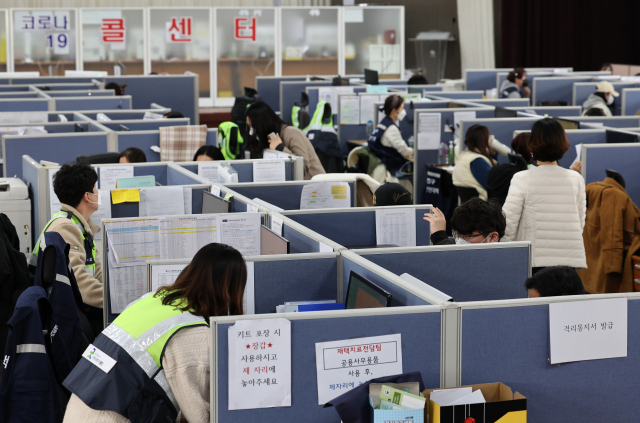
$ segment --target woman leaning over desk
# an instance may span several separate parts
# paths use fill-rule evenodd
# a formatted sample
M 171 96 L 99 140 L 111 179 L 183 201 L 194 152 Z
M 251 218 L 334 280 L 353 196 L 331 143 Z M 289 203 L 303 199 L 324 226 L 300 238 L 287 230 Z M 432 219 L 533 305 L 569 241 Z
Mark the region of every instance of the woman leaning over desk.
M 240 253 L 227 245 L 212 243 L 200 249 L 191 262 L 179 276 L 173 285 L 162 287 L 154 294 L 148 294 L 133 303 L 108 326 L 83 355 L 88 359 L 81 359 L 63 384 L 73 393 L 67 407 L 64 422 L 103 423 L 147 422 L 152 421 L 173 422 L 181 410 L 181 422 L 206 423 L 210 420 L 209 390 L 210 384 L 209 348 L 211 344 L 208 324 L 210 316 L 243 315 L 243 297 L 247 275 L 246 265 Z

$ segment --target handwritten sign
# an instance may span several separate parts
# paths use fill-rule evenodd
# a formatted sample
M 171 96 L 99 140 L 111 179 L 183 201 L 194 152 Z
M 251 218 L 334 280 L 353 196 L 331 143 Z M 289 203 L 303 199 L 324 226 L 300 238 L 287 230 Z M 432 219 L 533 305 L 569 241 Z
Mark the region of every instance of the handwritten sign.
M 350 390 L 374 378 L 393 375 L 402 373 L 401 334 L 320 343 L 316 343 L 316 356 L 318 391 L 318 403 L 322 405 Z
M 549 304 L 550 342 L 551 364 L 579 361 L 611 358 L 627 356 L 627 298 L 622 298 L 554 303 Z
M 228 329 L 229 355 L 229 401 L 228 406 L 229 410 L 281 407 L 291 406 L 291 325 L 288 319 L 276 319 L 252 320 L 240 320 Z

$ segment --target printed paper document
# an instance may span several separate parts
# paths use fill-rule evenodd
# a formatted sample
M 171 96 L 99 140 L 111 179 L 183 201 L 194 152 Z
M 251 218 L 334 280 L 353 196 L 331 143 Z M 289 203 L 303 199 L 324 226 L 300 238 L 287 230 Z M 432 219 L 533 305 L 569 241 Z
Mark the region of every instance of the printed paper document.
M 100 183 L 99 188 L 102 189 L 112 190 L 116 189 L 116 180 L 124 178 L 134 178 L 134 171 L 133 166 L 100 166 Z
M 416 247 L 416 225 L 415 208 L 409 207 L 405 208 L 381 209 L 376 210 L 376 235 L 377 245 L 393 244 L 402 247 Z
M 151 268 L 151 292 L 155 292 L 159 288 L 163 286 L 167 286 L 173 284 L 179 275 L 182 271 L 188 264 L 176 264 L 174 265 L 153 265 Z
M 438 150 L 441 142 L 441 114 L 437 113 L 418 113 L 419 120 L 417 142 L 418 150 Z
M 219 183 L 218 170 L 219 162 L 207 161 L 205 162 L 198 162 L 198 173 L 197 171 L 198 176 L 202 177 L 210 182 Z
M 217 229 L 218 225 L 218 216 L 212 215 L 197 215 L 186 217 L 171 217 L 159 219 L 159 233 L 160 259 L 170 259 L 193 258 L 198 251 L 204 246 L 219 240 Z
M 233 247 L 243 254 L 243 256 L 255 256 L 260 255 L 261 249 L 261 241 L 260 237 L 261 219 L 260 214 L 256 213 L 237 213 L 233 214 L 227 214 L 219 217 L 219 222 L 220 242 Z
M 257 160 L 253 162 L 253 182 L 280 182 L 286 180 L 285 171 L 285 160 L 263 160 Z
M 347 182 L 320 182 L 304 185 L 301 195 L 300 205 L 300 209 L 344 208 L 351 208 L 351 198 L 350 187 Z
M 150 216 L 185 215 L 184 204 L 184 191 L 182 186 L 165 186 L 163 187 L 157 187 L 140 189 L 140 202 L 139 209 L 140 217 Z

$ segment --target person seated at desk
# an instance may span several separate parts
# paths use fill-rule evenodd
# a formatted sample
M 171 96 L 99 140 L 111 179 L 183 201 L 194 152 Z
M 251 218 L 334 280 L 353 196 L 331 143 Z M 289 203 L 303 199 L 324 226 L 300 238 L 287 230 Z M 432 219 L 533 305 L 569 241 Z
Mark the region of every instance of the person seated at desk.
M 504 155 L 508 155 L 511 151 L 508 147 L 498 141 L 489 133 L 489 129 L 485 126 L 475 124 L 471 126 L 467 131 L 465 137 L 465 144 L 467 148 L 459 154 L 456 159 L 455 168 L 453 174 L 453 183 L 456 187 L 469 188 L 474 188 L 477 192 L 479 197 L 484 200 L 488 200 L 487 187 L 487 180 L 489 172 L 497 163 L 496 157 L 498 152 Z
M 591 109 L 596 108 L 602 110 L 605 116 L 613 116 L 613 114 L 610 107 L 614 105 L 615 97 L 619 96 L 610 82 L 606 81 L 602 81 L 597 84 L 595 93 L 591 94 L 582 106 L 584 111 L 582 116 L 585 116 Z
M 499 91 L 500 95 L 500 98 L 522 98 L 523 96 L 519 89 L 522 89 L 525 98 L 529 98 L 531 91 L 528 86 L 527 75 L 525 69 L 520 67 L 510 72 L 509 73 L 506 80 L 502 83 Z
M 451 222 L 453 239 L 448 238 L 446 231 L 446 220 L 444 214 L 436 207 L 432 208 L 433 214 L 425 213 L 423 219 L 430 223 L 431 241 L 432 245 L 445 245 L 456 244 L 460 245 L 476 243 L 488 243 L 499 242 L 505 233 L 506 221 L 499 204 L 493 200 L 489 202 L 476 197 L 455 208 Z
M 606 114 L 603 109 L 602 109 L 598 107 L 593 107 L 586 111 L 585 110 L 584 116 L 591 117 L 602 117 L 606 116 Z
M 525 286 L 528 291 L 528 297 L 531 298 L 561 296 L 572 295 L 585 295 L 586 293 L 582 281 L 580 277 L 574 268 L 566 266 L 554 266 L 543 269 L 526 280 Z
M 223 154 L 218 147 L 209 145 L 203 145 L 198 149 L 194 155 L 193 161 L 220 161 L 225 159 Z
M 181 112 L 177 111 L 170 111 L 172 112 L 168 112 L 163 115 L 163 119 L 173 119 L 184 118 L 183 114 Z
M 147 161 L 145 153 L 141 149 L 134 147 L 129 147 L 121 152 L 119 158 L 119 163 L 143 163 Z
M 268 105 L 261 101 L 256 101 L 247 108 L 246 119 L 249 130 L 248 146 L 251 159 L 262 159 L 265 148 L 303 157 L 304 161 L 304 180 L 310 180 L 314 175 L 326 173 L 311 143 L 301 130 L 282 121 Z M 268 139 L 271 132 L 277 136 L 275 140 Z
M 210 420 L 210 376 L 209 351 L 211 344 L 209 324 L 210 316 L 243 315 L 243 297 L 247 276 L 246 264 L 240 252 L 225 244 L 211 243 L 201 248 L 172 285 L 159 288 L 156 293 L 147 294 L 128 306 L 95 341 L 93 346 L 114 360 L 114 366 L 107 372 L 89 360 L 81 359 L 64 382 L 64 386 L 72 392 L 63 422 L 119 423 L 145 421 L 155 414 L 155 421 L 174 422 L 180 410 L 182 416 L 181 421 L 205 423 Z M 147 339 L 145 335 L 153 331 L 151 338 Z M 159 376 L 149 379 L 149 374 Z
M 46 225 L 43 232 L 57 232 L 70 245 L 69 258 L 85 308 L 85 314 L 95 334 L 101 333 L 103 327 L 103 291 L 101 263 L 97 256 L 95 243 L 93 238 L 100 229 L 91 219 L 92 214 L 98 210 L 100 203 L 100 196 L 96 187 L 98 176 L 95 170 L 89 165 L 85 163 L 75 163 L 73 164 L 64 164 L 56 173 L 53 178 L 53 185 L 54 191 L 60 202 L 61 210 L 56 212 Z M 29 263 L 33 266 L 37 266 L 37 257 L 42 251 L 41 241 L 45 238 L 41 235 L 33 250 Z
M 409 205 L 413 205 L 413 201 L 412 194 L 403 186 L 397 183 L 391 183 L 391 182 L 380 186 L 375 192 L 373 196 L 373 206 L 390 206 Z

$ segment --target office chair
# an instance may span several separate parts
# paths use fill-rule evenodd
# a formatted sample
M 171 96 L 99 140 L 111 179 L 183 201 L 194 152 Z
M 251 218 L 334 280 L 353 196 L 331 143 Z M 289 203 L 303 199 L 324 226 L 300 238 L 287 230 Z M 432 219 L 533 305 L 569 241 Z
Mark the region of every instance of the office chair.
M 474 188 L 467 187 L 463 187 L 455 186 L 459 196 L 460 202 L 461 205 L 472 198 L 480 196 L 479 195 L 478 191 Z

